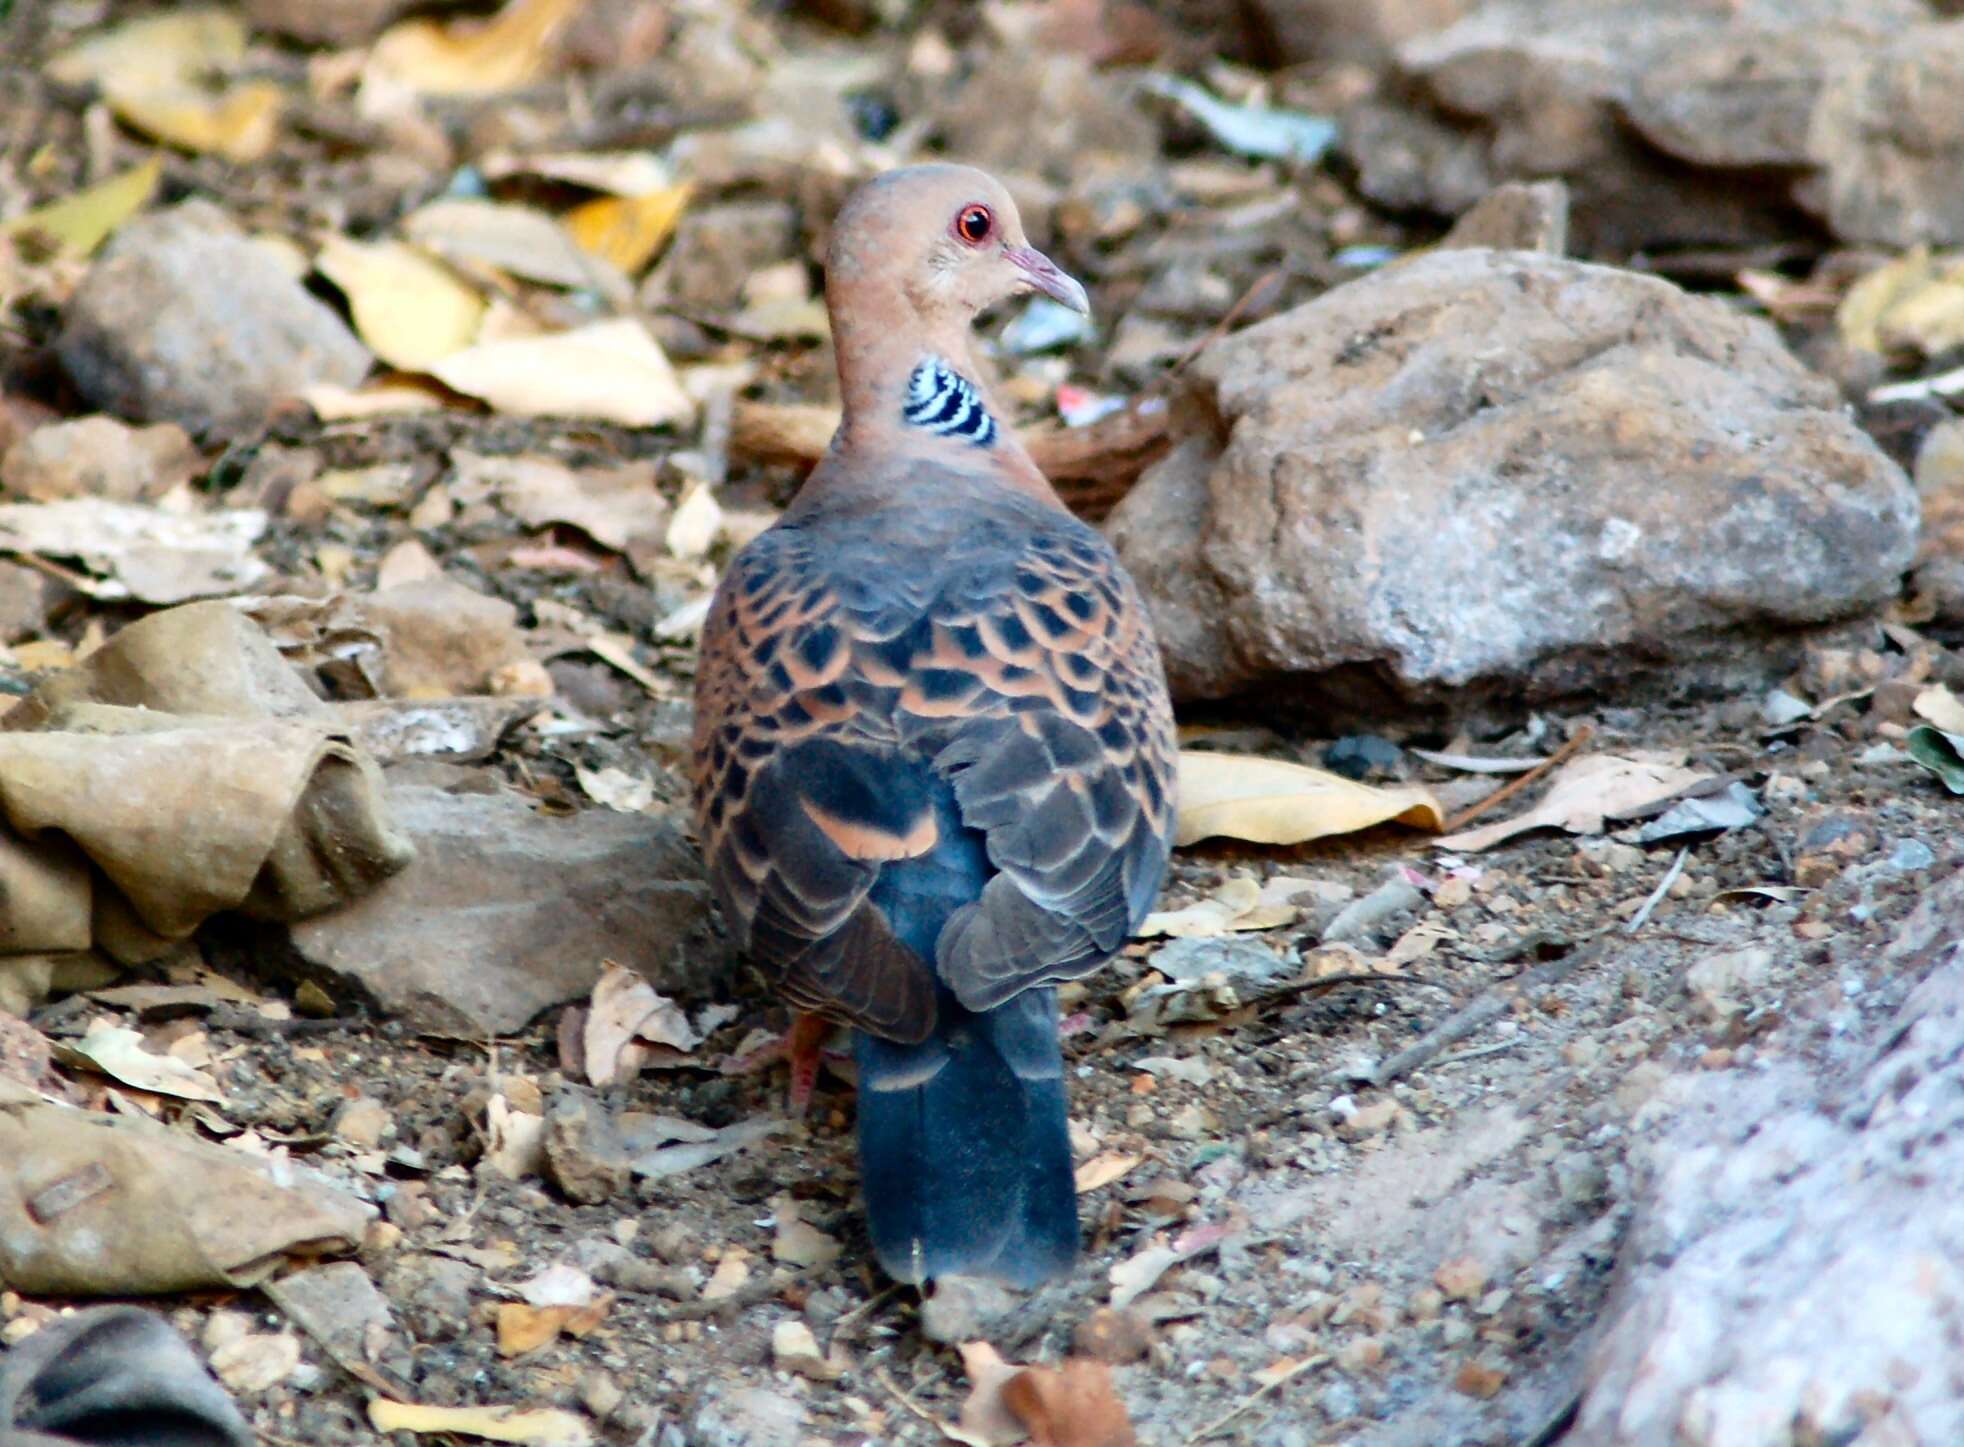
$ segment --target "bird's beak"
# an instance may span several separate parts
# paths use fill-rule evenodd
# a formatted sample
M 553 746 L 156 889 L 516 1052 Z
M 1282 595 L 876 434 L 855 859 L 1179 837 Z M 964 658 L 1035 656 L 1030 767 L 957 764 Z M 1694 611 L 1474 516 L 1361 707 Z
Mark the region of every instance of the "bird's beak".
M 1033 248 L 1025 246 L 1006 247 L 1004 254 L 1021 275 L 1028 287 L 1085 316 L 1090 316 L 1089 298 L 1083 286 L 1076 280 L 1063 272 L 1046 256 Z

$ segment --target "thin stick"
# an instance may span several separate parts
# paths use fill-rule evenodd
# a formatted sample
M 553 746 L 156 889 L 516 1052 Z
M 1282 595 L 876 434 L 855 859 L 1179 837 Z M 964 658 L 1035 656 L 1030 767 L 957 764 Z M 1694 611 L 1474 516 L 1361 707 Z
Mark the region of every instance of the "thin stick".
M 1688 856 L 1690 846 L 1686 845 L 1681 848 L 1672 864 L 1625 929 L 1625 934 L 1634 935 L 1647 922 L 1655 908 L 1679 877 Z
M 1515 997 L 1553 985 L 1575 971 L 1594 951 L 1578 947 L 1562 958 L 1551 961 L 1501 987 L 1489 989 L 1426 1033 L 1420 1040 L 1381 1063 L 1371 1076 L 1371 1083 L 1379 1088 L 1415 1069 L 1508 1011 Z
M 888 1286 L 838 1318 L 830 1339 L 829 1347 L 835 1347 L 854 1338 L 859 1326 L 875 1312 L 898 1296 L 904 1288 L 896 1282 Z
M 1257 278 L 1210 330 L 1188 346 L 1170 368 L 1170 374 L 1178 374 L 1198 355 L 1221 338 L 1254 302 L 1257 296 L 1282 279 L 1283 268 L 1274 268 Z
M 1534 769 L 1519 776 L 1493 793 L 1445 821 L 1441 829 L 1442 835 L 1455 833 L 1500 804 L 1517 795 L 1546 776 L 1549 772 L 1572 756 L 1593 737 L 1594 726 L 1585 723 L 1571 739 Z
M 1211 1438 L 1251 1409 L 1258 1401 L 1284 1384 L 1312 1368 L 1326 1363 L 1331 1359 L 1327 1354 L 1319 1354 L 1298 1362 L 1286 1372 L 1267 1382 L 1228 1413 L 1186 1439 L 1187 1447 Z

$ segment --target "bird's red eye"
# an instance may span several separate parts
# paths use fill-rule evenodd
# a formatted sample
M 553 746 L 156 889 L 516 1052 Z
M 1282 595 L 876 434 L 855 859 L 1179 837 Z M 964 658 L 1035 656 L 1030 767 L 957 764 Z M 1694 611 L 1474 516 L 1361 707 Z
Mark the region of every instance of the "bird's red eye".
M 972 245 L 979 245 L 988 239 L 994 228 L 994 218 L 989 208 L 979 204 L 966 207 L 956 216 L 955 231 L 960 238 Z

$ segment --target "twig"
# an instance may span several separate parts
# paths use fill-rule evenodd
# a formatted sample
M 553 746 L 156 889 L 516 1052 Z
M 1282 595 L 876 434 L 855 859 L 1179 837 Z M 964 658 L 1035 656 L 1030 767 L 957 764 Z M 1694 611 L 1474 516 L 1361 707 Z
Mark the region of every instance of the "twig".
M 657 1319 L 661 1321 L 678 1321 L 697 1320 L 725 1315 L 759 1304 L 774 1297 L 779 1289 L 776 1283 L 766 1280 L 747 1284 L 721 1299 L 684 1302 L 659 1311 Z
M 1441 828 L 1441 834 L 1454 834 L 1493 808 L 1515 796 L 1543 778 L 1557 766 L 1572 756 L 1594 736 L 1594 725 L 1584 723 L 1565 744 L 1534 769 L 1520 775 L 1509 783 L 1445 821 Z
M 1178 374 L 1198 355 L 1225 335 L 1235 322 L 1254 304 L 1256 297 L 1281 280 L 1283 276 L 1283 268 L 1274 268 L 1255 279 L 1241 296 L 1208 331 L 1189 345 L 1169 368 L 1171 374 Z
M 903 1289 L 901 1284 L 893 1283 L 838 1318 L 829 1341 L 828 1350 L 853 1339 L 859 1326 L 875 1312 L 898 1296 Z
M 1282 1374 L 1265 1383 L 1228 1413 L 1204 1427 L 1186 1439 L 1187 1447 L 1211 1438 L 1248 1411 L 1265 1396 L 1312 1368 L 1327 1363 L 1330 1359 L 1329 1354 L 1318 1354 L 1304 1359 Z
M 1690 846 L 1686 845 L 1681 847 L 1675 859 L 1658 884 L 1625 928 L 1625 934 L 1634 935 L 1646 923 L 1655 908 L 1678 878 L 1688 857 Z
M 1408 985 L 1439 990 L 1448 994 L 1454 993 L 1450 987 L 1420 976 L 1366 972 L 1351 972 L 1291 982 L 1254 998 L 1251 1003 L 1262 1004 L 1349 985 Z
M 1420 1066 L 1506 1012 L 1517 996 L 1554 985 L 1575 971 L 1594 951 L 1579 948 L 1505 984 L 1488 990 L 1451 1015 L 1410 1046 L 1380 1064 L 1371 1076 L 1371 1084 L 1381 1087 Z
M 944 1424 L 926 1409 L 914 1401 L 893 1379 L 883 1366 L 875 1369 L 876 1380 L 909 1412 L 945 1433 Z

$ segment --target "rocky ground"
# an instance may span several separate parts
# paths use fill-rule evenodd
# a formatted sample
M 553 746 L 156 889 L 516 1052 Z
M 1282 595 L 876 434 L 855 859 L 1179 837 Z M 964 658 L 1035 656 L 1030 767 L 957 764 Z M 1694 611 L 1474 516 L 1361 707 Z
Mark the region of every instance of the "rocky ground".
M 0 1343 L 16 1344 L 86 1297 L 155 1295 L 272 1443 L 470 1433 L 463 1418 L 373 1418 L 374 1402 L 558 1410 L 501 1427 L 517 1440 L 684 1444 L 1018 1441 L 976 1415 L 977 1341 L 1014 1363 L 1102 1362 L 1141 1443 L 1938 1443 L 1964 1439 L 1954 1361 L 1964 1247 L 1958 802 L 1928 760 L 1964 779 L 1964 452 L 1957 372 L 1964 23 L 1923 5 L 1601 5 L 1542 0 L 1196 5 L 697 5 L 650 0 L 516 0 L 487 28 L 436 29 L 398 4 L 257 0 L 190 28 L 105 43 L 154 6 L 0 4 L 0 880 Z M 1154 931 L 1064 1000 L 1087 1252 L 1073 1279 L 1010 1311 L 886 1287 L 864 1248 L 843 1062 L 801 1123 L 783 1119 L 784 1071 L 730 1067 L 786 1016 L 728 957 L 692 858 L 681 777 L 696 626 L 719 562 L 781 506 L 830 429 L 831 365 L 813 289 L 830 211 L 859 175 L 938 152 L 1006 173 L 1038 241 L 1093 289 L 1096 332 L 1031 306 L 985 328 L 1002 393 L 1069 501 L 1106 525 L 1154 606 L 1191 748 L 1326 767 L 1432 803 L 1362 831 L 1298 794 L 1286 844 L 1247 817 L 1180 850 Z M 178 1184 L 114 1264 L 13 1245 L 77 1164 L 73 1108 L 161 1125 L 147 1169 Z M 1128 1440 L 1075 1377 L 1033 1439 L 1069 1447 Z

